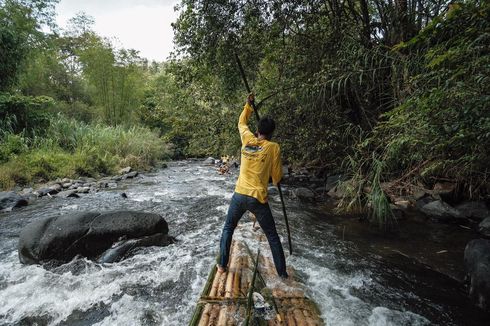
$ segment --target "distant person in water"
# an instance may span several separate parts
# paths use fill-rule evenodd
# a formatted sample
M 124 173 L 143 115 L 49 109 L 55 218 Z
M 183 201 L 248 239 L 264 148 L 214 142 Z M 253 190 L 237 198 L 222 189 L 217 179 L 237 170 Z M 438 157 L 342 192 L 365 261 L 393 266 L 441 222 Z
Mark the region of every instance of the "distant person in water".
M 270 141 L 275 128 L 275 121 L 268 117 L 262 118 L 258 124 L 257 137 L 252 133 L 247 124 L 253 110 L 254 95 L 250 94 L 239 118 L 238 127 L 242 143 L 240 173 L 228 211 L 220 242 L 220 256 L 218 266 L 218 272 L 224 272 L 228 263 L 232 237 L 239 220 L 247 210 L 254 214 L 268 240 L 277 272 L 280 277 L 287 278 L 286 266 L 284 252 L 276 228 L 275 223 L 268 202 L 268 184 L 271 176 L 274 185 L 278 184 L 282 177 L 282 167 L 280 155 L 280 148 L 277 143 Z

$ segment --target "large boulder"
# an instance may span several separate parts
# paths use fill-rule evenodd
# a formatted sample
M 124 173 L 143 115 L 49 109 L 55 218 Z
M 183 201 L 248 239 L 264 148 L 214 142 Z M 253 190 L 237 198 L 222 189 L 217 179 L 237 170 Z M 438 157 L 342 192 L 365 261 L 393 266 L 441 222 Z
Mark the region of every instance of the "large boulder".
M 462 215 L 468 218 L 480 221 L 490 217 L 490 211 L 487 207 L 484 201 L 470 201 L 470 202 L 466 202 L 462 203 L 455 207 Z
M 469 242 L 466 246 L 464 253 L 464 257 L 465 269 L 467 274 L 467 278 L 469 282 L 469 294 L 471 299 L 475 301 L 477 305 L 483 309 L 489 309 L 490 307 L 490 240 L 476 239 Z
M 14 208 L 28 205 L 28 201 L 23 197 L 19 195 L 14 192 L 0 192 L 0 211 L 8 211 L 13 209 Z
M 299 187 L 301 188 L 296 188 L 293 192 L 294 196 L 299 199 L 303 201 L 313 201 L 315 198 L 315 193 L 311 190 L 307 188 L 303 187 Z
M 423 213 L 432 218 L 440 220 L 447 220 L 459 218 L 463 217 L 460 212 L 443 201 L 437 200 L 438 201 L 433 201 L 423 205 L 420 209 Z
M 102 213 L 94 212 L 74 213 L 66 215 L 49 217 L 32 222 L 23 228 L 20 234 L 18 249 L 20 262 L 26 264 L 34 264 L 53 260 L 65 262 L 79 255 L 95 259 L 105 251 L 111 248 L 113 244 L 123 239 L 135 239 L 157 235 L 168 235 L 168 224 L 160 215 L 151 213 L 124 211 L 116 211 L 114 212 Z M 157 242 L 155 246 L 161 244 Z
M 480 223 L 478 227 L 478 231 L 483 235 L 487 237 L 490 237 L 490 217 L 489 217 L 480 222 Z

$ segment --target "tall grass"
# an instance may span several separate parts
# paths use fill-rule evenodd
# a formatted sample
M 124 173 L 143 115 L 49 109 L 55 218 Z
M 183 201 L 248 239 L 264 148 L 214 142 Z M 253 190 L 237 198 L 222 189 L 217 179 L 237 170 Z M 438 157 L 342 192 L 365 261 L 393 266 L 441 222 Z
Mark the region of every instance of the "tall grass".
M 381 186 L 383 171 L 385 163 L 374 156 L 368 160 L 362 158 L 359 153 L 355 153 L 354 156 L 348 156 L 344 164 L 344 168 L 351 173 L 351 178 L 338 186 L 343 195 L 336 209 L 340 212 L 345 212 L 364 213 L 368 215 L 369 222 L 385 231 L 390 231 L 395 229 L 397 224 L 391 208 L 389 200 Z
M 113 174 L 121 167 L 128 166 L 137 169 L 146 169 L 153 165 L 159 160 L 168 158 L 167 147 L 163 140 L 155 133 L 145 127 L 126 127 L 120 126 L 112 127 L 97 123 L 88 124 L 61 116 L 52 119 L 49 127 L 44 136 L 39 136 L 27 139 L 11 133 L 3 135 L 0 150 L 3 164 L 0 165 L 0 187 L 7 190 L 17 184 L 21 185 L 36 182 L 41 182 L 57 178 L 67 177 L 90 176 L 94 177 Z

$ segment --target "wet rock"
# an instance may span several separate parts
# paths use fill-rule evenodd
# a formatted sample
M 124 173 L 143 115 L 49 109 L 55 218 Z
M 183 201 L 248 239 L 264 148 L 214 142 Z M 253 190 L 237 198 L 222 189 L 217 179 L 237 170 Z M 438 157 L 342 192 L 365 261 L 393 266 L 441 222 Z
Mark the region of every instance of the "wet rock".
M 121 181 L 123 178 L 123 176 L 115 176 L 111 178 L 111 180 L 116 181 Z
M 122 194 L 121 192 L 121 197 L 124 198 L 128 198 L 127 194 L 123 192 Z
M 345 194 L 344 190 L 343 190 L 341 185 L 340 184 L 336 186 L 328 191 L 327 194 L 330 197 L 335 199 L 339 199 L 343 198 Z
M 460 218 L 462 217 L 459 211 L 452 207 L 448 204 L 442 201 L 438 200 L 437 201 L 433 201 L 421 207 L 420 211 L 432 218 L 441 219 L 449 219 Z
M 125 211 L 117 211 L 105 213 L 92 212 L 74 213 L 61 216 L 52 216 L 32 222 L 22 229 L 19 239 L 18 250 L 21 263 L 28 264 L 34 264 L 54 260 L 66 262 L 78 255 L 90 258 L 95 258 L 107 250 L 122 238 L 127 239 L 135 239 L 155 235 L 166 235 L 168 231 L 168 226 L 165 220 L 160 215 L 152 213 Z
M 79 182 L 77 182 L 73 184 L 67 189 L 76 189 L 83 186 L 83 183 Z
M 301 200 L 306 201 L 311 201 L 315 199 L 315 193 L 311 190 L 307 188 L 303 187 L 298 188 L 294 189 L 293 194 L 295 197 Z
M 489 304 L 490 296 L 490 240 L 480 239 L 476 239 L 469 242 L 465 247 L 464 256 L 465 269 L 467 274 L 467 279 L 469 282 L 469 296 L 480 308 L 490 310 L 490 302 Z
M 137 177 L 139 173 L 137 171 L 133 171 L 133 172 L 128 173 L 123 176 L 123 179 L 129 179 Z
M 282 168 L 283 177 L 284 176 L 286 177 L 289 176 L 290 170 L 289 172 L 289 167 L 287 165 L 283 165 Z
M 123 240 L 115 244 L 109 249 L 100 255 L 96 262 L 103 263 L 109 263 L 116 262 L 124 258 L 135 248 L 153 246 L 163 246 L 175 243 L 175 238 L 163 233 L 156 233 L 158 234 L 143 237 L 136 239 Z
M 107 187 L 112 188 L 117 188 L 117 183 L 113 182 L 111 182 L 107 184 Z
M 68 178 L 63 178 L 61 181 L 62 185 L 64 183 L 71 183 L 71 180 Z
M 90 187 L 80 187 L 77 189 L 77 193 L 89 193 L 90 189 Z
M 208 157 L 203 163 L 207 165 L 214 165 L 215 159 L 212 157 Z
M 410 201 L 406 200 L 398 200 L 394 202 L 394 205 L 398 208 L 396 209 L 400 209 L 404 211 L 408 210 L 411 206 L 411 205 Z
M 120 169 L 118 173 L 121 175 L 126 174 L 132 171 L 132 168 L 129 166 L 121 169 Z
M 27 196 L 33 194 L 34 191 L 33 188 L 29 187 L 30 188 L 23 188 L 21 192 L 20 193 L 21 196 Z
M 268 189 L 268 195 L 273 196 L 279 195 L 279 193 L 277 187 L 273 186 L 269 186 Z
M 56 196 L 58 197 L 65 198 L 74 197 L 72 198 L 77 198 L 81 197 L 77 194 L 77 190 L 67 190 L 65 191 L 59 192 Z
M 36 190 L 34 193 L 36 196 L 41 197 L 45 196 L 49 194 L 50 195 L 54 195 L 58 193 L 59 191 L 55 189 L 49 188 L 43 188 Z
M 461 214 L 462 216 L 476 220 L 480 221 L 490 217 L 490 211 L 487 207 L 484 201 L 474 201 L 472 202 L 465 202 L 455 207 Z
M 456 189 L 456 185 L 455 183 L 447 182 L 439 182 L 434 185 L 432 192 L 432 195 L 436 198 L 449 199 L 452 194 L 453 194 L 455 189 Z
M 490 217 L 488 217 L 482 221 L 478 226 L 478 232 L 479 232 L 483 235 L 490 238 Z
M 334 188 L 342 181 L 343 177 L 342 175 L 334 175 L 327 177 L 327 178 L 325 186 L 325 191 L 328 192 L 332 189 Z
M 417 199 L 415 204 L 416 208 L 420 210 L 421 208 L 430 203 L 434 201 L 434 199 L 433 198 L 429 196 L 425 196 L 425 192 L 424 195 L 424 196 Z
M 7 211 L 14 209 L 12 208 L 16 208 L 28 205 L 28 201 L 23 197 L 15 193 L 16 192 L 0 192 L 0 211 L 8 210 Z
M 107 188 L 108 186 L 108 182 L 106 181 L 101 181 L 97 182 L 97 187 L 100 188 Z
M 63 187 L 59 184 L 58 183 L 51 185 L 49 188 L 57 191 L 58 192 L 62 191 Z
M 325 187 L 318 187 L 316 188 L 315 189 L 315 193 L 322 194 L 326 193 L 325 192 Z
M 72 183 L 70 182 L 65 182 L 67 183 L 64 183 L 63 182 L 62 187 L 66 189 L 67 188 L 71 187 L 72 185 Z

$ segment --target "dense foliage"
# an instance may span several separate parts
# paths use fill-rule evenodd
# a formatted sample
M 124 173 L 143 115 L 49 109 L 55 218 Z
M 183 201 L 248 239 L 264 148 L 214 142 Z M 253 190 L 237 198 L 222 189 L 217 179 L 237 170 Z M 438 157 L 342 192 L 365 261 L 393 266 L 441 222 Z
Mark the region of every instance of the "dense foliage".
M 118 49 L 111 42 L 92 31 L 93 19 L 82 13 L 73 18 L 66 30 L 60 30 L 53 21 L 57 0 L 2 0 L 0 4 L 0 188 L 10 188 L 17 184 L 45 181 L 58 177 L 95 176 L 117 172 L 118 167 L 130 165 L 134 168 L 146 168 L 167 155 L 167 147 L 159 134 L 140 124 L 140 109 L 147 81 L 159 70 L 156 63 L 149 64 L 134 50 Z
M 489 6 L 486 1 L 466 1 L 459 3 L 444 1 L 382 1 L 378 0 L 346 1 L 285 0 L 275 1 L 218 1 L 182 0 L 181 14 L 174 26 L 178 57 L 186 59 L 177 61 L 182 70 L 172 70 L 172 76 L 178 84 L 208 90 L 209 101 L 199 103 L 199 107 L 210 106 L 216 114 L 222 111 L 222 105 L 231 109 L 231 119 L 236 119 L 245 95 L 235 59 L 238 55 L 259 99 L 267 99 L 261 109 L 262 114 L 271 114 L 278 122 L 277 139 L 282 144 L 284 158 L 290 163 L 314 168 L 323 175 L 335 172 L 350 173 L 353 178 L 349 185 L 350 203 L 374 203 L 374 215 L 386 217 L 389 212 L 386 194 L 403 195 L 415 191 L 416 187 L 430 187 L 438 180 L 458 182 L 465 197 L 486 196 L 489 192 L 488 186 L 489 110 L 488 106 Z M 221 134 L 233 135 L 234 125 L 222 120 Z M 363 194 L 366 189 L 371 191 L 366 198 Z

